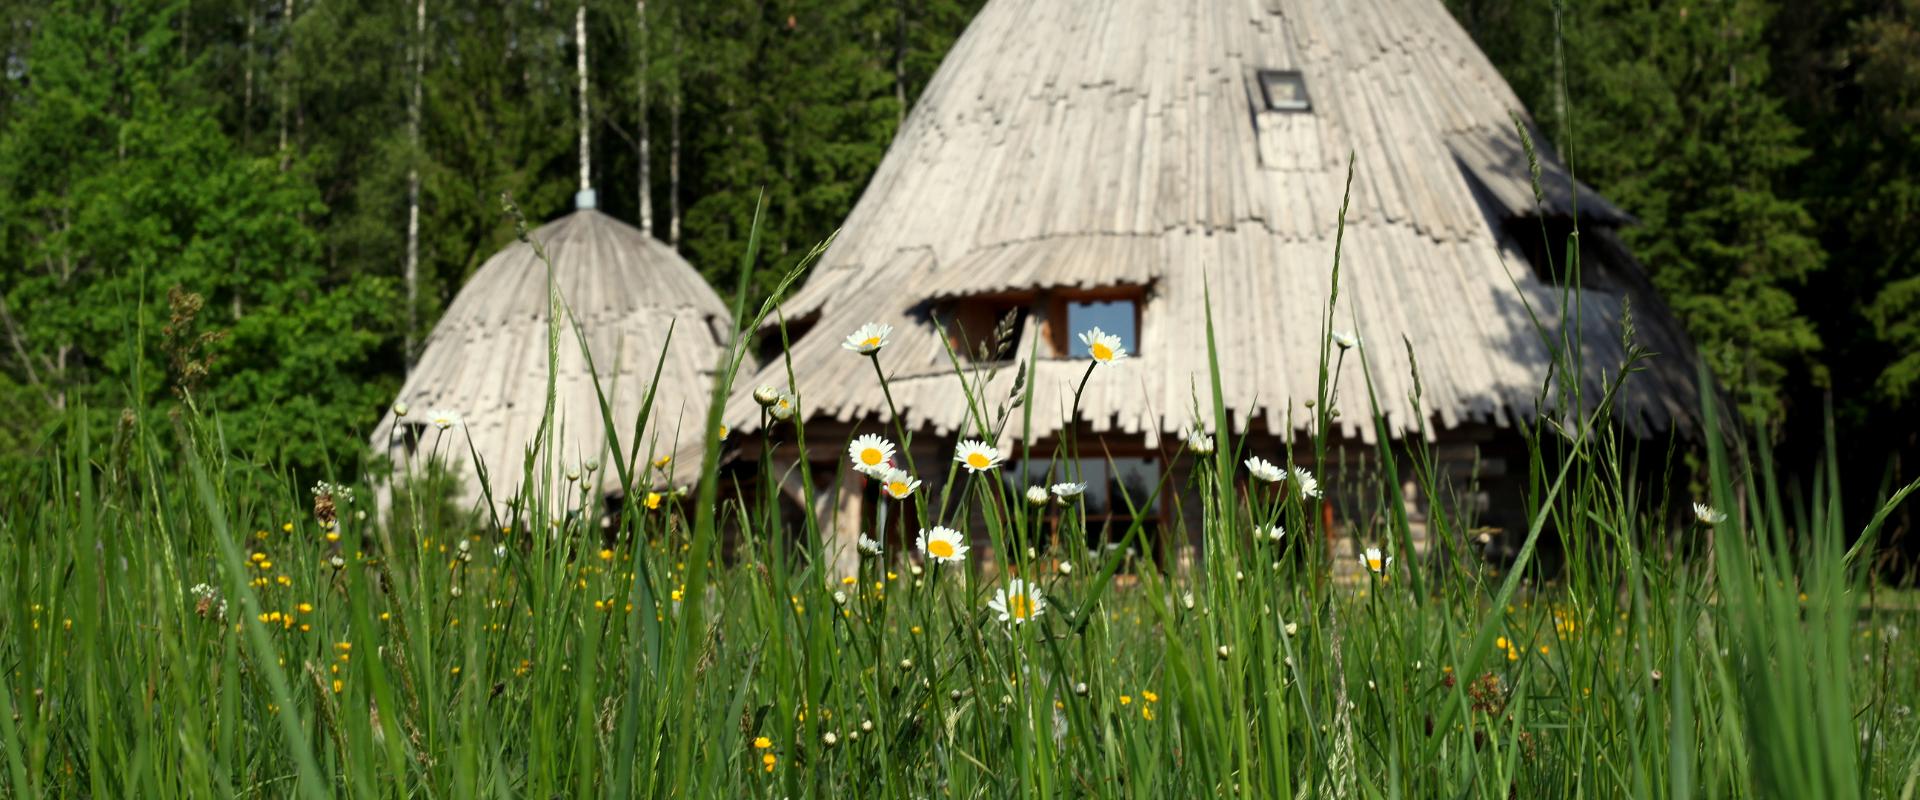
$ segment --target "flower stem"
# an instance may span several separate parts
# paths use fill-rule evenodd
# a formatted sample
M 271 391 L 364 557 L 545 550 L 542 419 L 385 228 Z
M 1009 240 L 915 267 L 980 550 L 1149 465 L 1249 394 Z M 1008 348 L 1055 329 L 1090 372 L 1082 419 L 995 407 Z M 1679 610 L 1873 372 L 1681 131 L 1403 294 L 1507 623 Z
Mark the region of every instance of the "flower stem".
M 896 436 L 901 440 L 900 451 L 909 471 L 917 474 L 917 470 L 914 466 L 911 453 L 911 441 L 892 397 L 887 379 L 879 363 L 879 356 L 877 350 L 869 355 L 889 409 L 889 414 L 895 428 Z

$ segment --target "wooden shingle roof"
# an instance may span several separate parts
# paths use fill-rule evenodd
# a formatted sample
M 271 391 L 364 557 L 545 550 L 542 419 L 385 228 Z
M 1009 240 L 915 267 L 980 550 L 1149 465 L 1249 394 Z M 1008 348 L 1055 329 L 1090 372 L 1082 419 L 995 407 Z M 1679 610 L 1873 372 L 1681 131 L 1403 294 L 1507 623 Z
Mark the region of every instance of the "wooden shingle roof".
M 551 257 L 555 283 L 585 335 L 602 387 L 611 401 L 623 448 L 632 448 L 633 425 L 664 347 L 666 356 L 651 421 L 639 453 L 673 453 L 679 441 L 696 442 L 705 417 L 713 367 L 732 326 L 730 311 L 698 273 L 671 248 L 627 224 L 591 209 L 574 212 L 531 232 Z M 409 405 L 408 423 L 423 426 L 428 409 L 443 408 L 460 412 L 475 449 L 485 462 L 496 501 L 508 499 L 520 488 L 525 454 L 537 435 L 545 402 L 548 361 L 547 269 L 527 243 L 516 242 L 488 259 L 462 288 L 426 342 L 423 354 L 397 399 Z M 600 478 L 609 489 L 615 484 L 600 408 L 578 338 L 563 327 L 558 349 L 556 409 L 560 441 L 556 472 L 594 459 L 605 465 Z M 377 450 L 403 455 L 407 433 L 390 410 L 375 429 L 371 440 Z M 450 437 L 439 451 L 458 466 L 469 501 L 478 494 L 464 436 Z M 437 443 L 430 428 L 421 439 L 421 454 Z
M 1505 425 L 1532 415 L 1550 360 L 1533 321 L 1574 326 L 1590 369 L 1583 380 L 1591 397 L 1621 360 L 1621 309 L 1631 302 L 1641 342 L 1666 356 L 1630 383 L 1621 418 L 1638 433 L 1690 426 L 1697 403 L 1690 344 L 1642 281 L 1570 291 L 1580 314 L 1562 308 L 1563 289 L 1540 279 L 1506 230 L 1515 217 L 1579 218 L 1592 241 L 1631 261 L 1611 231 L 1632 217 L 1576 183 L 1539 138 L 1542 195 L 1537 202 L 1515 117 L 1532 126 L 1514 93 L 1437 0 L 991 0 L 948 54 L 812 278 L 781 308 L 787 320 L 813 324 L 791 353 L 803 410 L 814 416 L 848 421 L 888 414 L 868 363 L 840 347 L 840 338 L 870 319 L 895 326 L 895 342 L 883 353 L 895 400 L 910 427 L 952 433 L 965 426 L 966 404 L 933 321 L 940 306 L 975 296 L 1136 286 L 1144 289 L 1137 357 L 1094 376 L 1081 407 L 1094 428 L 1144 434 L 1151 443 L 1192 423 L 1193 392 L 1207 393 L 1204 287 L 1210 284 L 1228 404 L 1237 429 L 1304 427 L 1317 382 L 1320 329 L 1350 152 L 1355 160 L 1334 328 L 1355 330 L 1368 344 L 1377 394 L 1396 436 L 1413 423 L 1407 340 L 1418 357 L 1425 409 L 1440 428 L 1474 422 Z M 1066 406 L 1085 363 L 1045 357 L 1036 367 L 1035 422 L 1048 432 Z M 1312 101 L 1308 112 L 1269 110 L 1259 80 L 1265 70 L 1299 71 Z M 1370 439 L 1359 359 L 1347 358 L 1341 382 L 1347 434 Z M 728 419 L 744 431 L 758 422 L 744 393 L 731 402 Z M 785 365 L 739 386 L 785 385 Z M 986 393 L 997 402 L 1012 374 L 1009 368 Z M 1028 321 L 1016 352 L 1025 354 L 1038 325 Z

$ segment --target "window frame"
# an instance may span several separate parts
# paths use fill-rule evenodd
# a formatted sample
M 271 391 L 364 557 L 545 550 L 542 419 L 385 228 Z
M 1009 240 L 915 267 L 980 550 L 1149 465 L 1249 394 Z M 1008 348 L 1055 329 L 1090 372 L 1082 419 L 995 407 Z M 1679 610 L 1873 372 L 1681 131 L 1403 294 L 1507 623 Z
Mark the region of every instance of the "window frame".
M 1265 111 L 1281 113 L 1309 114 L 1313 112 L 1312 96 L 1303 71 L 1298 69 L 1261 68 L 1256 70 L 1255 77 Z M 1272 89 L 1274 82 L 1290 82 L 1299 88 L 1299 99 L 1297 103 L 1282 104 L 1276 101 Z
M 1054 357 L 1067 360 L 1088 360 L 1072 355 L 1073 338 L 1083 331 L 1072 330 L 1069 321 L 1070 306 L 1076 303 L 1128 301 L 1133 305 L 1133 341 L 1127 343 L 1129 356 L 1139 357 L 1144 351 L 1142 344 L 1147 290 L 1142 286 L 1124 285 L 1053 293 L 1047 301 L 1047 322 L 1041 333 L 1052 347 Z

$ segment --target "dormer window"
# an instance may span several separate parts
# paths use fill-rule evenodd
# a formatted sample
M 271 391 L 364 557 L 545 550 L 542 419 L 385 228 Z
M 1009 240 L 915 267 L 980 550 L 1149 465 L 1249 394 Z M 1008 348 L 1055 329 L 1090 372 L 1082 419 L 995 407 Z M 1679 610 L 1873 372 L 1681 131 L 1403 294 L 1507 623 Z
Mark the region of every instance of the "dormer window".
M 1145 296 L 1145 286 L 1117 286 L 1094 290 L 1064 291 L 1053 296 L 1048 306 L 1048 323 L 1044 331 L 1046 340 L 1052 345 L 1054 357 L 1074 359 L 1091 359 L 1087 345 L 1079 340 L 1079 335 L 1097 326 L 1105 333 L 1119 336 L 1122 345 L 1130 355 L 1141 355 L 1140 328 Z
M 941 321 L 953 352 L 978 363 L 993 363 L 1014 357 L 1016 348 L 1034 299 L 1030 294 L 963 298 L 950 304 L 941 315 Z
M 1313 109 L 1303 75 L 1299 70 L 1283 70 L 1263 69 L 1258 72 L 1258 82 L 1262 92 L 1266 110 L 1293 113 L 1309 113 Z

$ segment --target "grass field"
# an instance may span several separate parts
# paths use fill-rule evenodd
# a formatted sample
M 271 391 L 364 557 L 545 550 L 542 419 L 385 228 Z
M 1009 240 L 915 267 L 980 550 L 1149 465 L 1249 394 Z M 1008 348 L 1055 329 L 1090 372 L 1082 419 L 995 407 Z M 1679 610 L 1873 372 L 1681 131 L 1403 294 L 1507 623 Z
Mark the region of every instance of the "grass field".
M 1566 430 L 1530 428 L 1528 535 L 1518 563 L 1498 572 L 1470 556 L 1470 534 L 1439 513 L 1429 520 L 1433 557 L 1412 556 L 1404 518 L 1357 534 L 1383 550 L 1358 583 L 1338 582 L 1299 472 L 1270 483 L 1250 474 L 1249 456 L 1291 467 L 1289 452 L 1253 452 L 1221 432 L 1181 455 L 1197 464 L 1191 486 L 1161 486 L 1202 505 L 1201 556 L 1190 575 L 1152 563 L 1149 548 L 1118 582 L 1122 553 L 1089 561 L 1070 489 L 1058 529 L 1042 534 L 1039 509 L 988 469 L 933 464 L 957 499 L 914 491 L 895 503 L 969 510 L 952 527 L 985 532 L 971 553 L 890 546 L 838 575 L 817 526 L 767 508 L 719 503 L 711 455 L 692 494 L 647 501 L 652 456 L 630 445 L 599 464 L 631 488 L 611 539 L 602 535 L 588 480 L 556 480 L 508 515 L 450 505 L 430 489 L 398 494 L 392 525 L 371 510 L 372 487 L 311 486 L 232 454 L 215 414 L 139 409 L 106 433 L 79 424 L 0 488 L 1 796 L 709 797 L 1630 797 L 1913 798 L 1920 783 L 1920 653 L 1911 610 L 1883 610 L 1866 564 L 1879 520 L 1842 520 L 1832 478 L 1790 487 L 1763 457 L 1730 456 L 1724 439 L 1705 441 L 1703 478 L 1649 486 L 1624 464 L 1647 456 L 1608 426 L 1610 398 L 1587 398 Z M 1323 382 L 1312 446 L 1325 449 L 1329 408 L 1364 415 L 1370 389 Z M 1566 566 L 1547 581 L 1534 565 L 1542 531 L 1564 542 Z M 1385 467 L 1431 487 L 1435 465 L 1418 449 Z M 997 410 L 981 399 L 981 428 L 1020 423 L 1032 403 Z M 1350 356 L 1328 313 L 1321 363 Z M 461 427 L 429 433 L 436 452 L 459 452 Z M 1195 419 L 1222 419 L 1217 376 Z M 772 435 L 805 441 L 804 427 L 780 422 Z M 1131 365 L 1090 362 L 1090 381 Z M 906 432 L 874 429 L 897 446 Z

